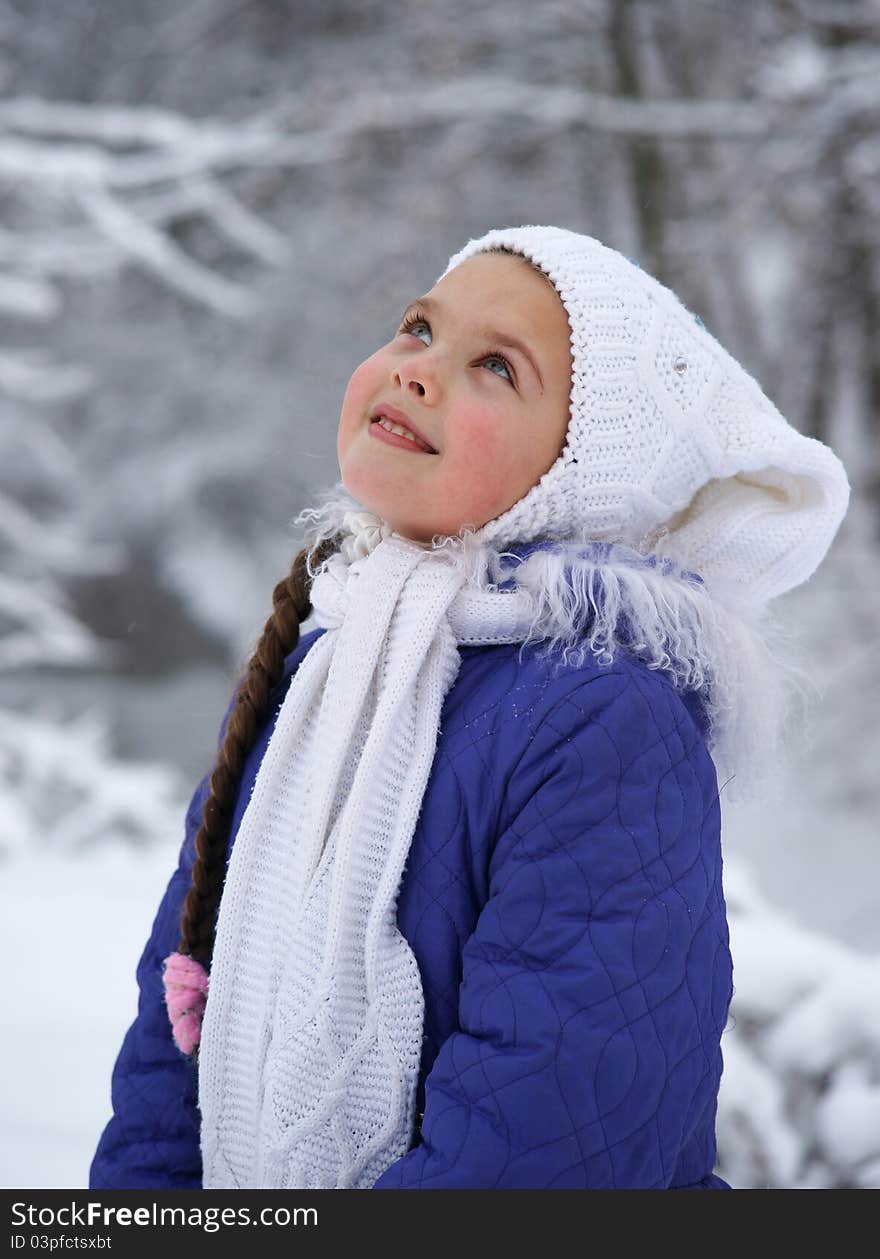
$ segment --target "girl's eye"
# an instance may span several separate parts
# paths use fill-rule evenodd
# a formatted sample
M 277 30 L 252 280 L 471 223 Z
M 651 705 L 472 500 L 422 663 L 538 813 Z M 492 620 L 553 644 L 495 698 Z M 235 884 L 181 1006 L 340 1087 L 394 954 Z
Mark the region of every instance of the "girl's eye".
M 406 333 L 416 335 L 415 329 L 421 326 L 425 326 L 430 336 L 430 326 L 427 320 L 417 310 L 405 317 L 398 330 L 398 334 Z M 508 383 L 515 387 L 516 376 L 512 366 L 505 356 L 497 352 L 493 352 L 486 356 L 482 361 L 486 363 L 500 363 L 507 373 Z
M 506 358 L 502 355 L 498 353 L 494 353 L 486 356 L 485 362 L 498 362 L 504 367 L 512 384 L 515 380 L 512 367 Z
M 413 333 L 413 329 L 419 325 L 423 325 L 427 328 L 429 328 L 428 322 L 415 311 L 404 319 L 399 329 L 399 333 Z

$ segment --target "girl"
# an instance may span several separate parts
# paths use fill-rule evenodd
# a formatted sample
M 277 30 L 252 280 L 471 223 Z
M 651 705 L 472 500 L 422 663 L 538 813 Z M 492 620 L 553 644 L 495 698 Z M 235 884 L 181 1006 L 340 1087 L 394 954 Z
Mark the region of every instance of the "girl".
M 719 778 L 745 793 L 778 757 L 789 704 L 805 676 L 777 647 L 784 639 L 765 614 L 769 601 L 810 577 L 823 558 L 848 507 L 849 487 L 842 464 L 824 444 L 799 434 L 671 291 L 599 241 L 558 227 L 528 226 L 490 231 L 455 254 L 431 291 L 406 310 L 397 333 L 352 375 L 337 432 L 341 482 L 295 522 L 309 528 L 224 721 L 216 766 L 192 797 L 183 847 L 138 968 L 140 1004 L 113 1071 L 113 1112 L 91 1165 L 90 1188 L 730 1188 L 716 1173 L 715 1108 L 733 977 L 721 876 Z

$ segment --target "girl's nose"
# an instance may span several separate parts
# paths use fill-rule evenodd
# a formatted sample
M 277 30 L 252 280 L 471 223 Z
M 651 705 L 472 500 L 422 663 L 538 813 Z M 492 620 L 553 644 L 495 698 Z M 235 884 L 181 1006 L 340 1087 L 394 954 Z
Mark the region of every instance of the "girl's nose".
M 440 388 L 436 373 L 433 368 L 425 361 L 425 355 L 419 355 L 417 359 L 413 358 L 397 365 L 393 373 L 393 381 L 402 391 L 411 392 L 430 403 L 438 396 Z

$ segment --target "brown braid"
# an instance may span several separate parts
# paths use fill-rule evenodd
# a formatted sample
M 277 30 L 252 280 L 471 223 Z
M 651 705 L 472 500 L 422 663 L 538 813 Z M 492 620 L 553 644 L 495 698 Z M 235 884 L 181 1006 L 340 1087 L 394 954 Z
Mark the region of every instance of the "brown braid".
M 301 624 L 311 612 L 309 593 L 311 586 L 307 565 L 308 547 L 295 554 L 289 574 L 273 588 L 273 609 L 238 687 L 210 782 L 210 791 L 195 842 L 196 855 L 191 884 L 182 910 L 179 952 L 190 955 L 208 969 L 214 946 L 214 921 L 225 875 L 225 863 L 235 802 L 246 759 L 268 715 L 271 692 L 283 676 L 285 658 L 298 644 Z M 338 536 L 322 542 L 312 553 L 314 568 L 336 550 L 341 540 Z

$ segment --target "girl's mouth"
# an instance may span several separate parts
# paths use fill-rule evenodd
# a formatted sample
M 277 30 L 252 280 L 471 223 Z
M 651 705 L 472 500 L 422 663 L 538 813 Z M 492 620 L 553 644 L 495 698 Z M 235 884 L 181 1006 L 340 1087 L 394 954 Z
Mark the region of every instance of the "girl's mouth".
M 406 435 L 401 426 L 393 425 L 384 417 L 380 417 L 371 421 L 370 428 L 372 435 L 387 443 L 415 453 L 436 454 L 437 452 L 427 448 L 418 441 L 415 437 Z

